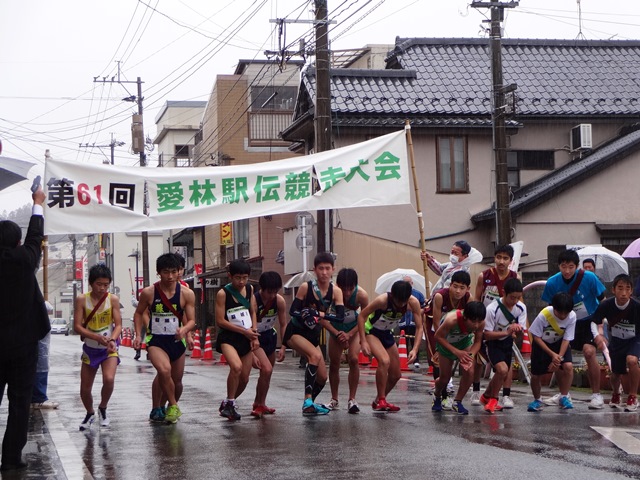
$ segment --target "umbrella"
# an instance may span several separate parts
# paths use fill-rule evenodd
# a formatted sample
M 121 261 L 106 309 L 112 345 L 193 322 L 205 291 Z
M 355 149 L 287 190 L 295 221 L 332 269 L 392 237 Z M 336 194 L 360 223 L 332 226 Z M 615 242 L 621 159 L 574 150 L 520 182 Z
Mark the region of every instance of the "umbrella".
M 0 156 L 0 191 L 14 184 L 27 179 L 27 175 L 29 171 L 34 165 L 34 163 L 22 160 L 20 160 L 8 157 Z
M 315 274 L 311 271 L 307 271 L 305 272 L 301 272 L 295 275 L 284 284 L 284 288 L 294 288 L 300 286 L 308 281 L 316 279 Z
M 634 240 L 625 250 L 622 254 L 622 257 L 629 258 L 640 258 L 640 238 Z
M 375 292 L 379 294 L 390 292 L 392 285 L 397 281 L 403 280 L 403 277 L 408 276 L 412 278 L 414 288 L 423 294 L 426 295 L 425 277 L 412 269 L 407 269 L 399 268 L 381 275 L 376 281 Z
M 588 246 L 577 250 L 581 262 L 589 257 L 595 261 L 596 273 L 600 279 L 606 282 L 611 282 L 618 274 L 628 274 L 629 271 L 627 261 L 619 254 L 601 246 Z

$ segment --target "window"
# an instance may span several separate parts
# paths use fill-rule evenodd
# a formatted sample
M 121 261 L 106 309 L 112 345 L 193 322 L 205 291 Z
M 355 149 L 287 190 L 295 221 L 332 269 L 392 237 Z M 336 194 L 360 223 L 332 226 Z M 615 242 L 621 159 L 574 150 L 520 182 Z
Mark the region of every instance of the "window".
M 292 111 L 294 107 L 297 91 L 297 87 L 289 86 L 257 86 L 251 88 L 251 111 L 265 110 L 278 111 Z
M 191 167 L 190 160 L 190 145 L 174 145 L 174 155 L 176 163 L 176 167 Z
M 437 193 L 468 193 L 468 157 L 466 137 L 457 136 L 459 137 L 437 137 Z
M 520 170 L 518 160 L 517 152 L 507 152 L 508 179 L 508 186 L 513 189 L 516 189 L 520 188 Z
M 513 150 L 507 152 L 508 174 L 509 186 L 515 189 L 520 188 L 520 170 L 554 170 L 554 150 Z
M 237 248 L 237 258 L 249 258 L 249 219 L 242 219 L 234 222 L 234 242 Z

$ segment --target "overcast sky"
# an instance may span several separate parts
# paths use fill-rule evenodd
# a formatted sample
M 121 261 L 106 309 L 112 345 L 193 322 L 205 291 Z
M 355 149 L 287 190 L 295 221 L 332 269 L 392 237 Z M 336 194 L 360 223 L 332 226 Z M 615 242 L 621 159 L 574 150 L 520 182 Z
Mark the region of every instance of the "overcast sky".
M 115 139 L 127 143 L 115 151 L 115 165 L 136 165 L 139 156 L 130 154 L 130 118 L 138 106 L 121 100 L 136 93 L 136 84 L 94 82 L 94 77 L 110 79 L 117 76 L 119 60 L 121 80 L 133 82 L 140 76 L 143 84 L 145 134 L 153 138 L 155 134 L 154 118 L 166 100 L 207 100 L 217 74 L 232 74 L 239 59 L 265 59 L 264 51 L 278 49 L 278 37 L 269 18 L 312 19 L 314 2 L 299 0 L 63 0 L 3 0 L 0 4 L 0 134 L 3 146 L 2 155 L 32 161 L 31 178 L 44 172 L 44 150 L 49 149 L 53 157 L 74 161 L 100 163 L 111 154 L 109 148 L 81 148 L 79 144 L 109 145 L 112 133 Z M 471 8 L 467 0 L 328 0 L 330 15 L 338 23 L 331 26 L 330 35 L 333 49 L 359 48 L 367 44 L 394 43 L 395 37 L 484 37 L 488 10 Z M 640 3 L 636 0 L 522 0 L 517 8 L 507 10 L 503 34 L 508 38 L 533 38 L 640 39 Z M 0 213 L 30 202 L 30 180 L 0 192 Z M 306 37 L 312 42 L 311 24 L 289 24 L 286 28 L 286 43 L 297 47 L 297 38 Z M 578 4 L 582 14 L 579 22 Z

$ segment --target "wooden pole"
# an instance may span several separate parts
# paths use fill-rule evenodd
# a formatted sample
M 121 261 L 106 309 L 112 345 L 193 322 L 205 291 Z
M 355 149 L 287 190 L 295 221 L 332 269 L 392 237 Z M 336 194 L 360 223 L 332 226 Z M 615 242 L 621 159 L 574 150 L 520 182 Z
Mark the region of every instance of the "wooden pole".
M 411 166 L 412 175 L 414 188 L 417 214 L 418 224 L 420 235 L 420 245 L 422 251 L 426 251 L 424 229 L 424 222 L 420 204 L 420 200 L 419 189 L 416 170 L 410 124 L 410 120 L 405 120 L 405 126 L 408 150 L 409 158 Z M 429 285 L 427 260 L 423 259 L 423 269 L 425 280 L 426 299 L 430 298 L 431 294 Z

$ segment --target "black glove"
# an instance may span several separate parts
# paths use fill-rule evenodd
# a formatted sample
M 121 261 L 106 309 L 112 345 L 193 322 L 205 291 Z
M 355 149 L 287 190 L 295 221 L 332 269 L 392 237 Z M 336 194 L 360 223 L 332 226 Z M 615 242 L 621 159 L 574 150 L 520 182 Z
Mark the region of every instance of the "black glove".
M 306 326 L 311 329 L 315 328 L 318 323 L 320 319 L 319 312 L 312 308 L 304 308 L 301 312 L 301 317 Z

